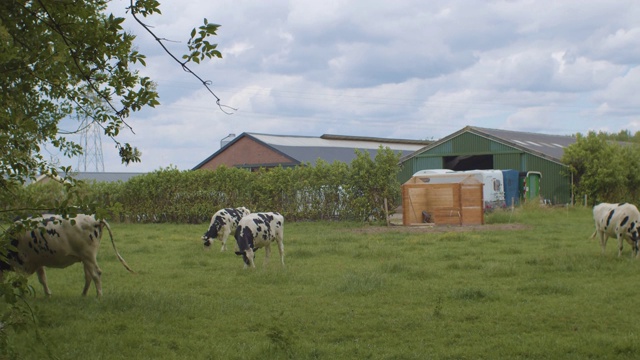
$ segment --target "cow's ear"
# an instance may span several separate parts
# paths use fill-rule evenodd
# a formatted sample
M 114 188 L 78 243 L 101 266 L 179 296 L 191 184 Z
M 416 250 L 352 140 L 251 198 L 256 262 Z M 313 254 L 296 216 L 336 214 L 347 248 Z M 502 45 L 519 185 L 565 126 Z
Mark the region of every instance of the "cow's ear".
M 238 255 L 244 255 L 247 253 L 243 251 L 235 251 L 235 254 Z

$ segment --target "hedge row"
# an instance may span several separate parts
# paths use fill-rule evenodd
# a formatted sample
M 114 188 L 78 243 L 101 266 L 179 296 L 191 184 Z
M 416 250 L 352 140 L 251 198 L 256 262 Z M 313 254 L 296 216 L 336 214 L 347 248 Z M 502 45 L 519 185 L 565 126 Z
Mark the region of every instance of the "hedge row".
M 63 201 L 67 205 L 92 208 L 112 221 L 196 223 L 208 222 L 214 212 L 222 208 L 244 206 L 253 211 L 279 211 L 290 221 L 311 220 L 375 220 L 384 219 L 384 198 L 388 200 L 388 208 L 392 209 L 399 204 L 400 188 L 397 178 L 400 154 L 381 147 L 373 160 L 367 151 L 356 151 L 356 157 L 349 165 L 340 162 L 328 163 L 319 159 L 315 166 L 279 167 L 252 172 L 244 169 L 220 167 L 216 170 L 181 171 L 174 168 L 169 168 L 134 177 L 125 182 L 83 184 L 66 181 L 66 187 L 56 182 L 28 186 L 17 198 L 17 202 L 37 203 L 44 207 L 58 208 Z

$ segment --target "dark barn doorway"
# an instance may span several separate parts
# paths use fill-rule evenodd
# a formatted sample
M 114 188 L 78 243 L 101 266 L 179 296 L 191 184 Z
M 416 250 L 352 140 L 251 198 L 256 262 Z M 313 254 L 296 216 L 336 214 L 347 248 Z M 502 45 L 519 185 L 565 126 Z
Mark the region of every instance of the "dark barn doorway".
M 443 158 L 444 168 L 453 170 L 457 171 L 474 170 L 482 170 L 493 169 L 493 155 L 468 155 L 466 156 L 447 156 Z

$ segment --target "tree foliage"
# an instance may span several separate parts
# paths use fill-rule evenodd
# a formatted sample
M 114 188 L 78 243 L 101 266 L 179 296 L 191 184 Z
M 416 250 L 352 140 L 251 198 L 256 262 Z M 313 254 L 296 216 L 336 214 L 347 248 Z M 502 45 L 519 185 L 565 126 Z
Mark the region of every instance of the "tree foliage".
M 357 220 L 376 221 L 384 219 L 384 202 L 386 198 L 390 209 L 394 209 L 400 200 L 400 187 L 397 179 L 399 155 L 387 148 L 380 148 L 374 160 L 366 151 L 356 153 L 356 157 L 350 165 L 340 162 L 328 163 L 319 159 L 314 167 L 308 164 L 292 167 L 277 167 L 251 172 L 245 169 L 221 166 L 215 170 L 183 171 L 170 167 L 134 177 L 125 182 L 78 184 L 75 188 L 78 198 L 88 202 L 101 203 L 106 210 L 105 215 L 110 221 L 198 223 L 208 222 L 211 215 L 221 208 L 245 206 L 253 211 L 277 211 L 283 214 L 288 221 L 309 220 Z M 63 197 L 66 190 L 57 181 L 40 184 L 32 184 L 22 191 L 17 201 Z
M 68 139 L 68 135 L 81 131 L 80 126 L 65 132 L 60 127 L 61 121 L 66 118 L 89 119 L 103 129 L 105 135 L 112 139 L 123 163 L 140 162 L 141 152 L 129 143 L 121 143 L 116 139 L 122 130 L 134 130 L 126 121 L 130 115 L 146 107 L 154 107 L 159 104 L 154 82 L 149 78 L 140 74 L 137 67 L 146 65 L 144 55 L 134 49 L 135 36 L 123 30 L 124 18 L 107 13 L 108 0 L 1 0 L 0 5 L 0 117 L 0 197 L 3 212 L 13 214 L 48 211 L 72 215 L 79 209 L 70 205 L 85 205 L 81 187 L 73 178 L 68 167 L 60 168 L 42 155 L 43 146 L 52 146 L 67 158 L 81 154 L 83 150 L 80 145 Z M 203 25 L 193 31 L 179 66 L 195 75 L 186 65 L 221 56 L 215 45 L 207 39 L 216 34 L 218 26 L 205 20 Z M 27 196 L 14 208 L 22 186 L 40 174 L 47 174 L 59 180 L 62 190 L 43 198 Z M 158 0 L 130 0 L 128 9 L 141 26 L 153 35 L 149 27 L 140 20 L 160 12 Z M 3 279 L 0 283 L 0 303 L 17 304 L 16 297 L 10 294 L 24 294 L 19 281 L 8 282 Z M 0 317 L 0 341 L 5 338 L 2 333 L 20 321 L 8 322 L 7 315 L 24 313 L 1 308 Z M 0 261 L 7 251 L 7 227 L 0 228 Z M 7 348 L 0 343 L 0 358 Z
M 610 134 L 590 132 L 585 136 L 576 134 L 576 142 L 565 149 L 562 161 L 567 165 L 569 174 L 573 177 L 574 193 L 579 197 L 586 196 L 591 203 L 608 202 L 635 202 L 639 200 L 640 170 L 640 145 L 635 143 L 612 141 Z

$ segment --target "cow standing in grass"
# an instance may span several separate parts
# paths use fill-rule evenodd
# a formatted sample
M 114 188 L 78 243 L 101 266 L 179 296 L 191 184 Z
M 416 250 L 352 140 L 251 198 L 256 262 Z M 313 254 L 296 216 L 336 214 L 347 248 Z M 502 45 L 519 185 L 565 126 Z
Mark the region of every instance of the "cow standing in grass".
M 264 212 L 260 213 L 253 213 L 241 219 L 235 232 L 235 236 L 238 247 L 237 255 L 242 255 L 246 267 L 250 267 L 255 268 L 254 258 L 256 250 L 263 247 L 265 248 L 265 265 L 267 264 L 271 251 L 270 245 L 273 241 L 277 242 L 279 252 L 282 266 L 284 265 L 283 230 L 284 217 L 280 214 L 276 212 Z
M 639 253 L 638 249 L 640 238 L 640 213 L 634 205 L 626 203 L 615 204 L 609 203 L 601 203 L 593 207 L 593 213 L 595 224 L 595 230 L 591 237 L 594 238 L 598 233 L 602 250 L 602 254 L 605 254 L 606 244 L 608 237 L 616 237 L 618 241 L 618 256 L 621 256 L 623 248 L 623 240 L 626 240 L 632 247 L 632 255 L 638 257 Z
M 120 261 L 128 271 L 133 272 L 117 251 L 109 225 L 105 220 L 98 220 L 92 215 L 78 214 L 75 218 L 66 219 L 57 215 L 49 215 L 41 217 L 15 221 L 15 233 L 11 235 L 10 243 L 13 247 L 8 249 L 6 262 L 0 260 L 0 279 L 4 270 L 11 270 L 20 272 L 30 275 L 36 272 L 47 296 L 52 295 L 47 283 L 45 267 L 60 268 L 65 268 L 77 262 L 83 262 L 85 277 L 85 284 L 82 295 L 86 295 L 92 280 L 95 285 L 97 296 L 102 296 L 101 279 L 101 271 L 97 263 L 97 255 L 104 227 L 108 230 L 115 253 Z
M 222 242 L 221 252 L 226 250 L 226 242 L 230 234 L 235 231 L 241 218 L 251 213 L 247 208 L 243 207 L 238 208 L 227 208 L 219 210 L 212 216 L 209 228 L 202 238 L 205 250 L 209 250 L 213 240 L 217 238 Z

